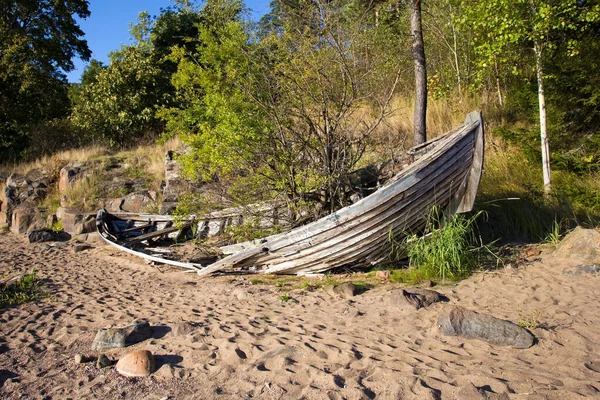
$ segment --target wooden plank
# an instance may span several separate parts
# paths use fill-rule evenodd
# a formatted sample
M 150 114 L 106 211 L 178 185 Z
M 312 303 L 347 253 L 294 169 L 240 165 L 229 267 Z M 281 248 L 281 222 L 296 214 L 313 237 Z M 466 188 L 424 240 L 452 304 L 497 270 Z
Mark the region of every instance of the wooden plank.
M 192 223 L 187 223 L 180 227 L 175 226 L 157 231 L 138 236 L 124 240 L 123 245 L 129 245 L 154 238 L 166 235 L 167 234 L 179 231 L 190 227 Z

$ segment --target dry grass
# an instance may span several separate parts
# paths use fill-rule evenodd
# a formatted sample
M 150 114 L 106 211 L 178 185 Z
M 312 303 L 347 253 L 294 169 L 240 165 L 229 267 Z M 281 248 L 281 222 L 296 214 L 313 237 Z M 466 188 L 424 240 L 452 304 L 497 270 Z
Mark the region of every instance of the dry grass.
M 68 164 L 80 161 L 84 161 L 108 154 L 108 150 L 104 147 L 100 146 L 93 146 L 84 148 L 74 149 L 64 151 L 51 155 L 44 156 L 33 162 L 14 164 L 10 165 L 8 164 L 0 165 L 0 174 L 4 175 L 8 175 L 12 173 L 26 174 L 29 171 L 35 169 L 41 169 L 50 172 L 59 170 Z

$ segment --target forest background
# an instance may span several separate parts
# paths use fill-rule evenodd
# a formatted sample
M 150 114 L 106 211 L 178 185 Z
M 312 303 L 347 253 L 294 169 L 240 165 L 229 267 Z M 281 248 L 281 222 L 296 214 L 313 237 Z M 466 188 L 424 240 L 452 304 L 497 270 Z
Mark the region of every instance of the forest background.
M 181 158 L 187 174 L 195 179 L 226 183 L 228 197 L 235 203 L 282 198 L 295 208 L 317 205 L 320 213 L 348 204 L 342 185 L 350 171 L 374 162 L 391 159 L 412 145 L 413 110 L 415 89 L 410 18 L 411 3 L 421 1 L 298 0 L 272 1 L 270 11 L 257 22 L 249 20 L 244 3 L 238 0 L 178 1 L 155 17 L 143 12 L 131 27 L 132 43 L 112 51 L 108 65 L 91 59 L 78 84 L 69 84 L 64 73 L 73 69 L 73 57 L 89 59 L 91 55 L 75 17 L 90 16 L 86 0 L 40 1 L 2 1 L 0 8 L 0 155 L 4 164 L 14 164 L 69 149 L 97 145 L 121 150 L 178 136 L 191 150 Z M 488 134 L 486 169 L 478 204 L 489 212 L 494 235 L 545 236 L 559 220 L 596 224 L 600 213 L 600 108 L 600 75 L 599 62 L 600 6 L 597 1 L 575 0 L 426 0 L 421 3 L 427 70 L 428 101 L 428 139 L 454 127 L 472 109 L 483 109 Z M 544 194 L 540 132 L 540 86 L 543 82 L 549 155 L 553 181 L 551 192 Z M 194 199 L 209 208 L 211 199 Z

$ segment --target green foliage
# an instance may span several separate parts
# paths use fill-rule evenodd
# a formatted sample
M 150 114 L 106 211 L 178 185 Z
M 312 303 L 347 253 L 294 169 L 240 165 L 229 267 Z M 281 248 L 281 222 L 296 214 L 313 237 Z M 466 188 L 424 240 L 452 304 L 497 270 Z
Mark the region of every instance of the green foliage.
M 0 155 L 4 158 L 8 155 L 15 157 L 27 147 L 30 134 L 32 128 L 47 121 L 66 115 L 68 108 L 67 85 L 64 73 L 74 69 L 72 58 L 78 56 L 84 59 L 89 58 L 90 54 L 86 41 L 80 38 L 84 35 L 75 19 L 89 17 L 88 2 L 83 0 L 66 0 L 59 3 L 46 0 L 34 2 L 3 2 L 0 18 Z
M 45 296 L 41 289 L 41 283 L 34 270 L 33 270 L 28 274 L 24 275 L 17 280 L 6 284 L 0 284 L 0 308 L 1 308 L 13 305 L 17 305 L 32 301 L 35 301 Z
M 214 1 L 207 2 L 201 11 L 202 23 L 198 25 L 198 45 L 192 54 L 180 47 L 173 51 L 171 59 L 178 62 L 178 70 L 172 81 L 177 90 L 177 100 L 183 107 L 164 107 L 158 115 L 165 120 L 169 135 L 179 135 L 193 149 L 183 160 L 185 169 L 190 175 L 200 174 L 206 181 L 217 177 L 240 184 L 246 178 L 250 180 L 260 178 L 261 192 L 267 197 L 281 192 L 295 207 L 306 202 L 320 203 L 322 212 L 347 203 L 342 189 L 345 174 L 354 167 L 362 154 L 373 130 L 381 121 L 396 83 L 397 52 L 382 50 L 392 44 L 387 31 L 374 29 L 365 31 L 360 12 L 336 2 L 327 5 L 319 3 L 279 4 L 281 12 L 276 16 L 283 30 L 265 31 L 255 41 L 241 18 L 242 7 L 238 1 Z
M 523 312 L 519 307 L 518 314 L 518 320 L 517 325 L 523 328 L 530 330 L 536 329 L 540 327 L 540 318 L 542 313 L 537 309 L 532 310 L 528 312 Z
M 285 303 L 287 303 L 288 302 L 290 298 L 289 294 L 286 293 L 286 294 L 279 296 L 279 298 L 280 302 Z
M 476 219 L 480 216 L 481 212 L 469 217 L 459 214 L 451 216 L 445 216 L 439 209 L 433 208 L 428 219 L 428 226 L 424 235 L 408 235 L 404 242 L 410 262 L 410 266 L 425 278 L 460 279 L 469 276 L 478 266 L 478 259 L 474 250 L 475 238 L 474 228 Z

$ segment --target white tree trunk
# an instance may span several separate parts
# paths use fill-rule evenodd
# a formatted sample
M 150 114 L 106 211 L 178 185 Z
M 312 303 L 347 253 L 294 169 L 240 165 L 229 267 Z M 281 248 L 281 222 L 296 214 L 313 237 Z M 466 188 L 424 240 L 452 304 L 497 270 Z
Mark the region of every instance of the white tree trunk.
M 550 194 L 552 186 L 551 181 L 550 158 L 549 148 L 547 136 L 547 123 L 545 97 L 544 92 L 542 57 L 542 49 L 539 43 L 535 42 L 534 47 L 536 62 L 536 67 L 538 86 L 539 109 L 540 127 L 541 146 L 542 158 L 542 167 L 544 187 L 544 194 Z

